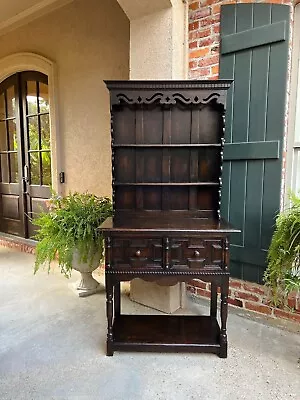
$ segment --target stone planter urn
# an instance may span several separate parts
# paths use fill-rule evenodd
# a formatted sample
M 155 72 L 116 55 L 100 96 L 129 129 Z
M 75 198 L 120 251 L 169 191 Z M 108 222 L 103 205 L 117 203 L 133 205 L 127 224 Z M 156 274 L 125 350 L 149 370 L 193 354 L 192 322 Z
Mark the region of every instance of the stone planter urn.
M 85 297 L 93 294 L 98 293 L 105 291 L 105 287 L 100 283 L 93 277 L 92 272 L 100 265 L 97 261 L 98 257 L 97 256 L 95 262 L 90 265 L 89 263 L 85 263 L 81 261 L 79 255 L 78 250 L 75 250 L 73 256 L 72 268 L 77 271 L 81 273 L 81 280 L 75 284 L 78 291 L 79 297 Z

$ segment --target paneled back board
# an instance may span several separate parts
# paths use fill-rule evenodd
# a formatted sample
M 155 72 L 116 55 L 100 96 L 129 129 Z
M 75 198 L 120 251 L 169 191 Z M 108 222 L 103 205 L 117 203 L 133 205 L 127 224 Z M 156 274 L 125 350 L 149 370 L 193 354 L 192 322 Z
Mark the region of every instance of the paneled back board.
M 232 82 L 224 80 L 215 82 L 198 82 L 184 81 L 167 83 L 163 82 L 127 82 L 125 94 L 120 91 L 115 93 L 111 87 L 112 83 L 107 83 L 116 98 L 112 98 L 113 118 L 112 128 L 113 170 L 113 184 L 114 204 L 116 212 L 150 211 L 171 211 L 192 212 L 206 216 L 218 216 L 220 205 L 220 170 L 222 161 L 225 102 L 226 91 Z M 135 92 L 135 85 L 145 88 Z

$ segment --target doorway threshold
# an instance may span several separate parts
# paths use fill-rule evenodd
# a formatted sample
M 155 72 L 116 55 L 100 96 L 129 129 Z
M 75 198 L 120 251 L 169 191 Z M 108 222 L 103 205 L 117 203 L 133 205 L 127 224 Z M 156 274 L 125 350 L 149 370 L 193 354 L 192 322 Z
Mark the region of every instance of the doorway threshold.
M 32 239 L 27 239 L 13 235 L 5 233 L 0 232 L 0 246 L 5 247 L 11 248 L 27 253 L 34 254 L 37 241 L 36 241 Z

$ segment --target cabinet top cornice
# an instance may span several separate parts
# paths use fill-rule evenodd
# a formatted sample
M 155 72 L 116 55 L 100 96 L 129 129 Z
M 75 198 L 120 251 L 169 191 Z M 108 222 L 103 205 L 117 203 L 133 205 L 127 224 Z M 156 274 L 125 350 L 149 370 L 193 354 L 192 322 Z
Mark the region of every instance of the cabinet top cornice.
M 167 89 L 171 90 L 178 89 L 190 90 L 205 89 L 225 90 L 229 88 L 234 80 L 228 79 L 226 80 L 164 80 L 105 80 L 104 82 L 109 90 L 119 89 L 132 90 L 148 90 Z

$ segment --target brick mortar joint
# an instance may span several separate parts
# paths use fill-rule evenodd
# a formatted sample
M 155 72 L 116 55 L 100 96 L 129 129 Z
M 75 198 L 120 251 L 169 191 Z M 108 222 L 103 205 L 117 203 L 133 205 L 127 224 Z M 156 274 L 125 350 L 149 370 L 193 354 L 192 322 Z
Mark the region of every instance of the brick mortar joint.
M 249 296 L 250 297 L 252 296 L 257 298 L 259 300 L 249 300 L 250 301 L 254 301 L 254 302 L 263 304 L 263 300 L 262 295 L 260 295 L 256 293 L 251 292 L 238 289 L 238 292 L 237 290 L 235 287 L 233 291 L 231 288 L 233 294 L 235 298 L 237 298 L 241 300 L 248 300 L 241 297 L 239 297 L 239 292 Z
M 0 239 L 0 246 L 7 248 L 15 249 L 25 253 L 34 254 L 35 252 L 35 246 L 29 244 L 17 242 L 12 241 L 4 239 Z
M 242 302 L 244 307 L 245 300 L 254 304 L 269 307 L 271 307 L 269 303 L 270 301 L 270 289 L 262 285 L 246 281 L 239 280 L 231 278 L 229 286 L 229 297 L 233 300 L 237 299 Z M 287 300 L 290 300 L 290 305 L 291 303 L 290 309 L 295 309 L 297 312 L 299 308 L 300 298 L 300 294 L 295 292 L 294 292 L 289 295 Z M 194 285 L 195 291 L 199 286 L 199 288 L 210 291 L 210 286 L 209 282 L 202 281 L 199 279 L 200 284 L 194 283 L 191 280 L 189 284 L 192 288 Z M 274 307 L 273 308 L 284 311 L 288 311 L 289 310 Z M 243 294 L 250 297 L 249 298 L 243 297 Z M 250 288 L 248 290 L 245 286 Z
M 281 319 L 286 319 L 294 321 L 299 318 L 300 320 L 300 312 L 286 310 L 275 307 L 269 305 L 256 302 L 243 299 L 237 299 L 229 297 L 231 299 L 240 301 L 242 305 L 240 306 L 230 303 L 230 305 L 239 309 L 241 308 L 245 310 L 253 312 L 270 317 L 274 319 L 283 318 Z M 197 294 L 197 290 L 188 290 L 191 289 L 198 289 L 192 285 L 187 284 L 187 290 L 190 291 L 193 296 L 197 297 L 208 298 L 198 293 Z M 258 309 L 260 308 L 271 311 L 270 312 L 266 312 L 255 310 L 256 306 Z M 205 292 L 209 291 L 209 290 L 197 288 Z M 246 301 L 248 304 L 247 306 Z M 278 313 L 278 315 L 275 314 Z

